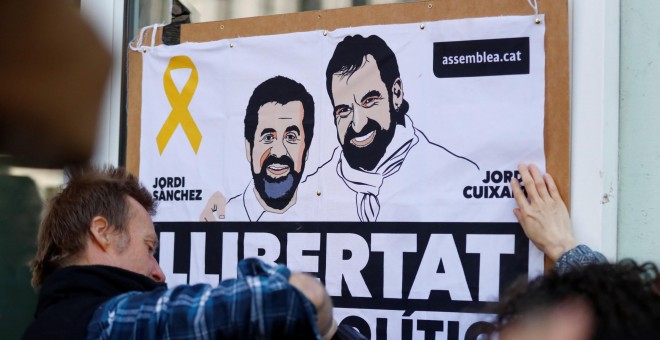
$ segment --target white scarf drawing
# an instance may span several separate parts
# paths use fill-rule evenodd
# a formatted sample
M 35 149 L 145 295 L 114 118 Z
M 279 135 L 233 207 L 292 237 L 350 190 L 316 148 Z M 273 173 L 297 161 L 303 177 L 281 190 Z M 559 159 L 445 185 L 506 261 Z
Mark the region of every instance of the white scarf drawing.
M 397 125 L 394 136 L 387 148 L 385 154 L 381 159 L 376 167 L 373 171 L 367 171 L 351 168 L 344 159 L 342 151 L 336 170 L 338 175 L 350 189 L 356 192 L 356 203 L 359 219 L 363 222 L 376 222 L 380 209 L 380 203 L 378 199 L 379 191 L 384 179 L 392 175 L 398 171 L 402 165 L 408 153 L 412 148 L 419 141 L 410 118 L 406 114 L 405 119 L 406 126 Z

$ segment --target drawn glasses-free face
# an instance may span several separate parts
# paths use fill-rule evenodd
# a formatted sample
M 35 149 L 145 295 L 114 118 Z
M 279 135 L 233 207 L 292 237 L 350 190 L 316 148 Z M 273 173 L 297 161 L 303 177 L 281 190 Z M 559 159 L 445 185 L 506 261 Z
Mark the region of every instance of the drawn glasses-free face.
M 394 134 L 395 124 L 390 110 L 391 99 L 386 85 L 381 79 L 378 66 L 372 55 L 366 55 L 362 66 L 350 75 L 343 75 L 335 74 L 332 78 L 332 94 L 334 105 L 334 116 L 338 139 L 343 149 L 345 157 L 351 167 L 372 170 L 384 154 Z
M 258 111 L 258 120 L 252 149 L 246 144 L 249 151 L 248 158 L 250 162 L 256 187 L 262 199 L 272 208 L 281 209 L 287 205 L 295 192 L 304 165 L 305 135 L 303 124 L 304 110 L 301 101 L 293 101 L 283 105 L 275 102 L 265 103 Z

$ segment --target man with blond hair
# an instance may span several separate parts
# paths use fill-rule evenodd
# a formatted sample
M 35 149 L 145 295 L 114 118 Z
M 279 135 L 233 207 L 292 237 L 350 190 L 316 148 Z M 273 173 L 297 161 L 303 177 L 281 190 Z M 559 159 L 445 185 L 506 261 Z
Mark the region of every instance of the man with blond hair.
M 142 339 L 171 338 L 319 338 L 332 336 L 336 327 L 332 317 L 332 304 L 322 285 L 310 275 L 291 273 L 285 266 L 271 266 L 252 258 L 239 263 L 238 278 L 221 282 L 216 288 L 205 284 L 179 286 L 168 289 L 164 282 L 165 277 L 154 255 L 158 245 L 158 238 L 151 219 L 156 206 L 147 190 L 131 175 L 122 169 L 109 167 L 105 169 L 88 169 L 71 172 L 69 181 L 65 188 L 51 200 L 39 230 L 37 254 L 32 262 L 33 286 L 41 289 L 34 321 L 24 333 L 23 339 L 138 338 Z

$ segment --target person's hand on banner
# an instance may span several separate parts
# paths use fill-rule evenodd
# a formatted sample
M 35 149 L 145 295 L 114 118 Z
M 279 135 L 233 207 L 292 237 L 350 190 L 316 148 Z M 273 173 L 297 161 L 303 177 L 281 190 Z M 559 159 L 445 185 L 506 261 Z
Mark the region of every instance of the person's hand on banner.
M 209 198 L 200 216 L 200 221 L 204 222 L 205 221 L 210 222 L 225 219 L 225 210 L 227 201 L 224 195 L 221 192 L 217 191 Z
M 577 245 L 573 235 L 571 222 L 568 211 L 550 174 L 541 175 L 539 169 L 533 164 L 529 165 L 521 164 L 517 167 L 522 177 L 527 196 L 526 196 L 517 179 L 512 178 L 512 187 L 514 196 L 520 208 L 514 208 L 514 213 L 528 238 L 553 261 L 557 261 L 561 255 Z

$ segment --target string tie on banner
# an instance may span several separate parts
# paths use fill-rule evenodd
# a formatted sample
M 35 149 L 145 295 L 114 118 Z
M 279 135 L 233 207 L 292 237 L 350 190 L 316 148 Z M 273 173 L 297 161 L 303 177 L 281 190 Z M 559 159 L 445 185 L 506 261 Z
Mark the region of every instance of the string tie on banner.
M 143 38 L 145 34 L 147 29 L 152 28 L 151 43 L 150 47 L 154 47 L 156 38 L 157 32 L 158 27 L 162 27 L 165 25 L 156 23 L 155 25 L 142 27 L 136 41 L 134 40 L 129 43 L 129 48 L 134 51 L 142 52 L 146 50 L 146 47 L 143 47 Z
M 536 24 L 540 24 L 541 22 L 541 20 L 539 16 L 538 17 L 539 12 L 538 9 L 538 5 L 537 0 L 527 0 L 528 4 L 531 6 L 534 11 L 536 18 L 535 20 Z
M 156 139 L 159 151 L 161 155 L 179 124 L 185 133 L 196 155 L 201 143 L 202 135 L 191 114 L 188 108 L 198 84 L 198 73 L 194 64 L 190 58 L 186 56 L 177 56 L 171 58 L 167 68 L 164 74 L 164 90 L 172 109 L 168 117 L 157 136 Z M 178 69 L 191 69 L 191 74 L 181 92 L 178 91 L 174 83 L 171 72 Z
M 538 5 L 537 0 L 527 0 L 529 4 L 532 8 L 534 11 L 535 15 L 538 15 Z

